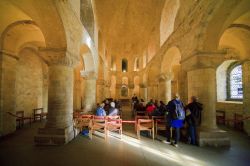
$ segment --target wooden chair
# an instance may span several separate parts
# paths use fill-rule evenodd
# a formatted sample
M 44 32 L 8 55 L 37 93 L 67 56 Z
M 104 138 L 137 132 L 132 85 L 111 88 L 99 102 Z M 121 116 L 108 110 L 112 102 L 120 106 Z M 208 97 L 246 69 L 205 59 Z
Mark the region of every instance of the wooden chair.
M 120 119 L 120 116 L 106 116 L 107 122 L 107 132 L 112 131 L 110 132 L 117 131 L 118 131 L 119 135 L 120 133 L 120 137 L 122 140 L 122 119 Z
M 238 113 L 234 113 L 234 128 L 239 130 L 243 130 L 243 123 L 242 118 L 243 120 L 243 115 Z
M 158 130 L 166 130 L 166 121 L 164 116 L 152 116 L 152 119 L 154 123 L 155 129 L 154 127 L 155 131 L 155 135 L 157 136 L 158 132 Z
M 135 117 L 135 131 L 137 131 L 137 124 L 139 119 L 149 119 L 149 116 L 139 116 L 139 115 Z
M 93 133 L 96 131 L 103 131 L 104 135 L 104 139 L 107 140 L 107 121 L 105 116 L 94 116 L 91 122 L 92 122 L 90 126 L 89 127 L 89 135 L 90 139 L 92 139 Z
M 152 119 L 138 119 L 137 128 L 137 136 L 139 140 L 140 138 L 140 131 L 149 131 L 151 136 L 152 136 L 152 137 L 154 141 L 154 123 Z
M 216 122 L 217 124 L 221 124 L 225 125 L 225 111 L 221 110 L 216 110 Z
M 26 118 L 24 115 L 24 111 L 17 111 L 16 114 L 16 121 L 18 122 L 19 126 L 19 128 L 23 127 L 25 123 L 26 120 L 28 120 L 30 125 L 31 125 L 32 119 L 32 118 L 28 116 Z
M 46 118 L 47 117 L 47 113 L 45 113 L 43 108 L 37 108 L 33 109 L 33 118 L 34 122 L 37 120 L 43 121 L 41 120 L 45 117 Z
M 93 115 L 81 115 L 80 117 L 79 115 L 77 119 L 76 117 L 73 121 L 74 127 L 74 129 L 78 129 L 80 132 L 85 128 L 89 128 L 89 126 L 90 126 L 92 122 L 90 121 L 93 119 Z

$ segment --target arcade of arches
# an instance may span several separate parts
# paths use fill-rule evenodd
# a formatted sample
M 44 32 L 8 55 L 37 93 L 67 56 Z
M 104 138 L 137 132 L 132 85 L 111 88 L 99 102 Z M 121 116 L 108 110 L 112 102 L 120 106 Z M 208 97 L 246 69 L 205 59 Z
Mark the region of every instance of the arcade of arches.
M 37 144 L 46 142 L 54 144 L 63 144 L 72 140 L 74 136 L 72 122 L 72 111 L 82 110 L 87 113 L 93 111 L 97 103 L 102 102 L 105 98 L 124 99 L 129 99 L 135 94 L 144 100 L 155 99 L 167 102 L 177 93 L 186 104 L 191 96 L 197 96 L 204 105 L 200 135 L 201 142 L 210 145 L 229 145 L 230 141 L 226 132 L 219 130 L 216 124 L 216 110 L 225 110 L 227 119 L 233 118 L 234 113 L 238 113 L 245 117 L 249 117 L 250 111 L 250 0 L 148 0 L 142 1 L 135 0 L 0 0 L 0 7 L 0 81 L 0 137 L 16 132 L 16 120 L 6 112 L 14 113 L 22 109 L 25 115 L 33 116 L 32 109 L 42 107 L 48 114 L 45 126 L 37 131 L 35 138 Z M 244 131 L 249 137 L 250 133 L 250 120 L 244 120 Z

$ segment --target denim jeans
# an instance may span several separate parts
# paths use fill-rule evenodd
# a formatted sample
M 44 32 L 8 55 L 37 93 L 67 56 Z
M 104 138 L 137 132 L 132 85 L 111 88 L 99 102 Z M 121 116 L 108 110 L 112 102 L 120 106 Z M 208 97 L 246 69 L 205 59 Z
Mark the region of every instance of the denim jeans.
M 189 136 L 191 139 L 191 144 L 195 145 L 196 143 L 196 126 L 192 125 L 189 125 Z
M 173 128 L 175 131 L 175 137 L 174 144 L 177 144 L 179 142 L 180 138 L 180 128 Z M 166 126 L 166 138 L 169 143 L 171 139 L 170 127 L 168 126 Z

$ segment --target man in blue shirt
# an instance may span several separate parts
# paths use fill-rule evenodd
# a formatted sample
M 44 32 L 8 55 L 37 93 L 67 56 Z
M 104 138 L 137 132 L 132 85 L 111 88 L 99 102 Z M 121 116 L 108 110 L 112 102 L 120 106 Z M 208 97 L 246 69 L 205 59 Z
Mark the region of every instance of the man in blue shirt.
M 104 109 L 105 104 L 103 102 L 100 106 L 100 107 L 97 108 L 96 115 L 99 116 L 106 116 L 106 113 Z

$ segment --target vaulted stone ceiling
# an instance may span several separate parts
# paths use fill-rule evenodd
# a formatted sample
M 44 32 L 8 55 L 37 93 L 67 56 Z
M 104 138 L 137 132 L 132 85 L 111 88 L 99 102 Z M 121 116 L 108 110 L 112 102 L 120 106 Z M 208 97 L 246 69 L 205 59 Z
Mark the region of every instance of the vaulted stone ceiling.
M 103 41 L 109 55 L 120 56 L 129 56 L 142 55 L 144 49 L 148 48 L 149 40 L 152 39 L 159 38 L 159 27 L 161 16 L 161 12 L 164 5 L 165 0 L 101 0 L 95 0 L 95 11 L 96 17 L 102 38 Z M 158 35 L 153 37 L 152 35 Z

